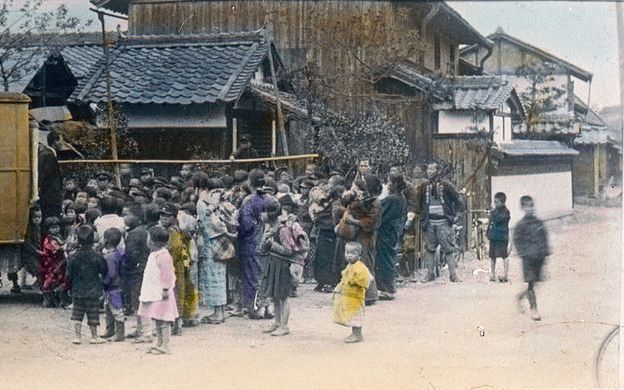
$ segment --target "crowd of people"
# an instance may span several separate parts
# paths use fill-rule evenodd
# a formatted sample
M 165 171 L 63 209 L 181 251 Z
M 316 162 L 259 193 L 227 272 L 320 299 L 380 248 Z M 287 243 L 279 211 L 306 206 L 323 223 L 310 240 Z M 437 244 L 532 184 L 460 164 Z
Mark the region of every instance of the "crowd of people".
M 423 176 L 407 182 L 399 168 L 392 168 L 384 181 L 370 172 L 368 161 L 360 161 L 353 178 L 337 170 L 327 172 L 310 164 L 301 177 L 292 177 L 287 168 L 240 170 L 214 178 L 190 164 L 184 164 L 178 174 L 167 179 L 155 176 L 152 168 L 142 168 L 139 177 L 130 177 L 125 188 L 114 187 L 111 174 L 103 171 L 83 182 L 72 176 L 65 177 L 60 211 L 48 202 L 31 208 L 29 229 L 21 253 L 23 271 L 35 276 L 47 307 L 72 307 L 72 319 L 76 324 L 75 344 L 81 343 L 81 325 L 84 315 L 91 330 L 91 343 L 132 338 L 137 342 L 152 342 L 152 323 L 158 340 L 150 352 L 168 353 L 169 335 L 181 335 L 183 327 L 205 324 L 222 325 L 228 316 L 274 320 L 266 332 L 278 337 L 289 334 L 290 299 L 297 296 L 300 283 L 315 283 L 314 292 L 334 294 L 334 322 L 353 328 L 346 342 L 361 342 L 365 305 L 396 298 L 397 263 L 409 279 L 416 272 L 412 245 L 416 231 L 421 229 L 426 239 L 426 276 L 422 282 L 434 280 L 434 254 L 440 246 L 453 283 L 460 281 L 456 271 L 451 225 L 456 222 L 463 207 L 455 187 L 441 179 L 438 164 L 429 164 Z M 491 247 L 493 276 L 496 257 L 507 258 L 509 212 L 500 209 L 493 220 L 503 227 L 490 226 L 491 238 L 502 242 Z M 96 334 L 100 309 L 105 308 L 106 334 Z M 125 325 L 128 317 L 136 316 L 135 331 L 126 334 Z M 532 311 L 536 308 L 532 282 L 527 293 Z M 13 279 L 13 293 L 30 287 Z M 496 195 L 496 207 L 504 207 L 504 196 Z M 532 263 L 541 265 L 537 255 L 531 254 Z M 502 280 L 507 281 L 508 260 Z M 532 279 L 539 281 L 539 269 Z

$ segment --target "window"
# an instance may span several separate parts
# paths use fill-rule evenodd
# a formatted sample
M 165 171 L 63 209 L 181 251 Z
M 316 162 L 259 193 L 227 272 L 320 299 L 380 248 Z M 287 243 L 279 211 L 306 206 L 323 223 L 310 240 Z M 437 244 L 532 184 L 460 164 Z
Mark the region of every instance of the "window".
M 434 36 L 434 68 L 435 70 L 439 70 L 441 65 L 441 50 L 440 39 L 440 35 L 437 31 Z

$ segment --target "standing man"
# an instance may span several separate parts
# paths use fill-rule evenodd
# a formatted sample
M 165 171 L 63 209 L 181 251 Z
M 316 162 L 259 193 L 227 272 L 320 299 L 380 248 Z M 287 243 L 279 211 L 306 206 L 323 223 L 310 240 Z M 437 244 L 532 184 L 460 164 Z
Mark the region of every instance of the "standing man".
M 460 282 L 456 273 L 454 234 L 452 226 L 457 217 L 457 213 L 463 211 L 463 207 L 457 191 L 452 184 L 441 179 L 440 170 L 437 163 L 429 163 L 426 172 L 428 181 L 420 185 L 416 193 L 415 205 L 417 214 L 420 214 L 420 225 L 425 235 L 426 245 L 426 257 L 427 275 L 423 282 L 428 282 L 434 280 L 435 256 L 436 248 L 440 246 L 449 269 L 450 282 Z
M 57 158 L 57 154 L 61 149 L 61 138 L 59 134 L 55 132 L 50 132 L 47 137 L 48 146 L 40 143 L 38 149 L 38 182 L 39 198 L 42 211 L 42 219 L 44 220 L 49 217 L 60 217 L 62 213 L 63 189 L 63 183 L 60 169 Z

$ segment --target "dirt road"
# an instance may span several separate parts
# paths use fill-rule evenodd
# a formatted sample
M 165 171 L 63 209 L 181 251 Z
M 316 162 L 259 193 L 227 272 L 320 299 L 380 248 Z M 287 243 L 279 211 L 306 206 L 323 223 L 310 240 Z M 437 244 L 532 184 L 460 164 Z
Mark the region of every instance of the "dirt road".
M 278 338 L 265 335 L 260 331 L 270 323 L 230 318 L 224 325 L 205 325 L 187 330 L 182 337 L 173 337 L 171 356 L 153 356 L 145 353 L 147 348 L 124 342 L 98 346 L 70 344 L 72 332 L 68 311 L 41 308 L 34 304 L 7 303 L 5 286 L 0 304 L 0 388 L 5 389 L 231 389 L 385 389 L 402 388 L 409 389 L 590 388 L 595 386 L 593 367 L 595 354 L 602 339 L 619 320 L 621 251 L 620 209 L 581 207 L 574 217 L 549 223 L 554 254 L 547 265 L 549 279 L 538 287 L 537 298 L 543 321 L 535 322 L 517 312 L 513 296 L 523 288 L 519 259 L 512 257 L 509 284 L 490 283 L 486 275 L 474 269 L 487 269 L 486 262 L 468 261 L 462 267 L 463 284 L 450 284 L 446 279 L 427 284 L 413 283 L 401 288 L 395 302 L 381 302 L 368 309 L 363 344 L 345 345 L 341 341 L 350 331 L 331 322 L 330 295 L 314 293 L 308 285 L 293 302 L 290 336 Z M 614 343 L 605 355 L 605 374 L 608 381 L 614 379 L 617 355 Z M 486 331 L 483 337 L 476 328 L 480 326 Z

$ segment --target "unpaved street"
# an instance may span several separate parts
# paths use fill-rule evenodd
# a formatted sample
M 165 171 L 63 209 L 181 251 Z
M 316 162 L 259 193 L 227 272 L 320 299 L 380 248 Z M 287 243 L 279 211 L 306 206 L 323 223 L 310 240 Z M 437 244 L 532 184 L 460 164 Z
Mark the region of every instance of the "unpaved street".
M 350 331 L 331 322 L 330 294 L 313 293 L 307 284 L 299 297 L 293 300 L 290 336 L 277 338 L 265 335 L 260 331 L 270 323 L 230 318 L 224 325 L 206 325 L 186 330 L 184 336 L 172 339 L 172 356 L 154 356 L 146 354 L 147 347 L 126 342 L 95 346 L 71 346 L 72 329 L 68 311 L 41 308 L 31 303 L 11 303 L 5 286 L 0 305 L 0 388 L 5 389 L 293 389 L 387 389 L 590 388 L 595 386 L 593 369 L 595 353 L 602 339 L 619 320 L 621 251 L 620 209 L 579 207 L 575 216 L 549 223 L 553 254 L 547 267 L 549 279 L 537 287 L 537 298 L 543 321 L 535 322 L 517 312 L 513 296 L 523 288 L 519 258 L 511 257 L 510 284 L 489 283 L 487 274 L 473 270 L 489 268 L 486 262 L 467 261 L 462 268 L 463 284 L 450 284 L 445 279 L 430 284 L 413 283 L 401 288 L 395 302 L 381 302 L 368 309 L 363 344 L 347 345 L 340 342 Z M 615 374 L 616 350 L 613 345 L 604 356 L 607 380 Z M 484 327 L 485 336 L 479 335 L 478 326 Z

